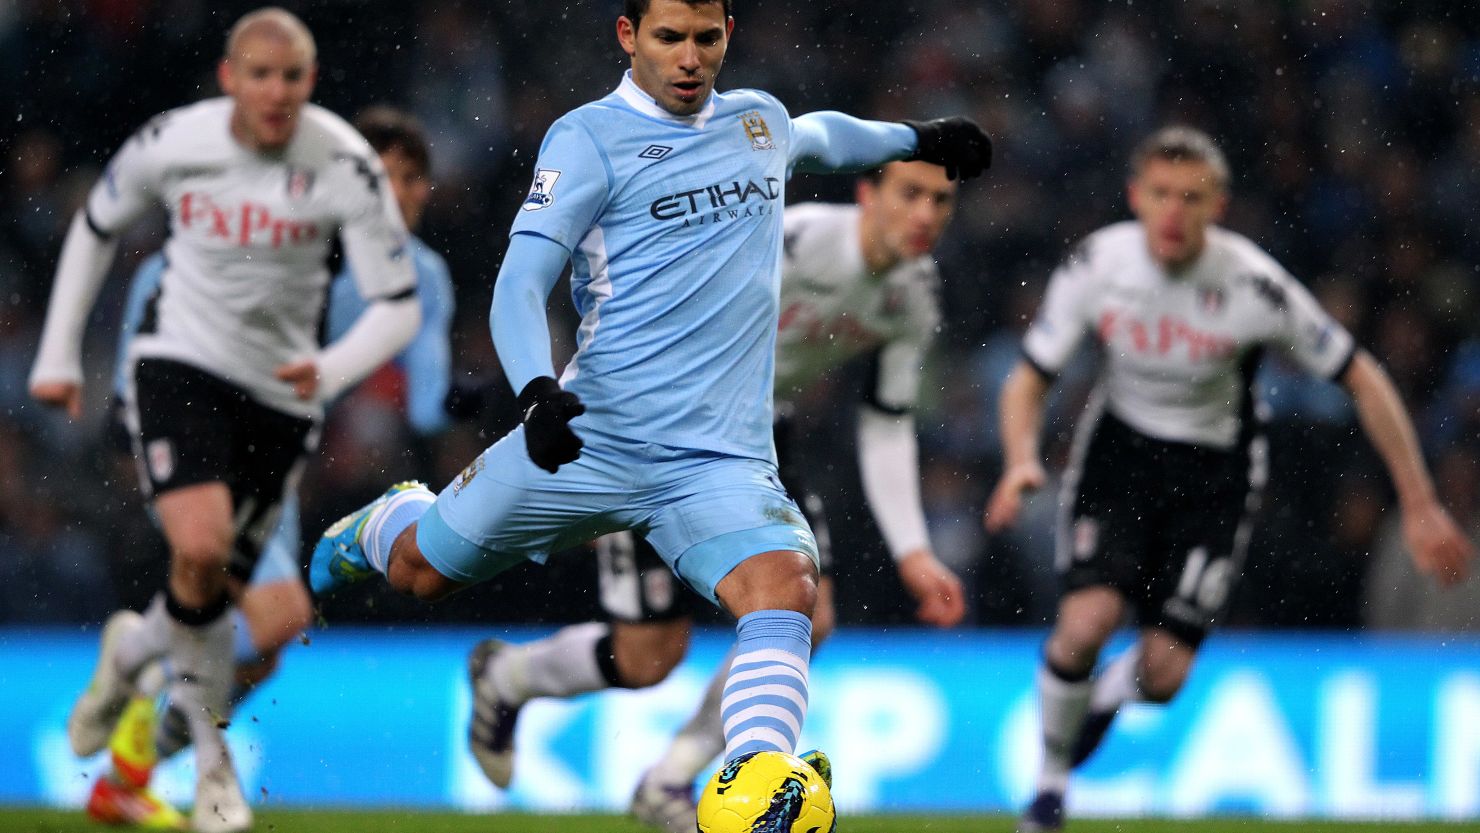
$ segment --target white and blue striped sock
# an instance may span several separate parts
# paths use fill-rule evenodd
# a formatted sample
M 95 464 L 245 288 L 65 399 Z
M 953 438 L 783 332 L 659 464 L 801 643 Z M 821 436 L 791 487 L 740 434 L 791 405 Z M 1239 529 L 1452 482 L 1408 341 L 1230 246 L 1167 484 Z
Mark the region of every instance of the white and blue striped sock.
M 395 494 L 374 511 L 362 533 L 361 543 L 370 566 L 385 575 L 394 542 L 403 531 L 423 515 L 436 499 L 435 494 L 422 485 Z
M 726 745 L 724 761 L 752 752 L 774 750 L 790 753 L 795 751 L 808 704 L 808 669 L 811 647 L 811 620 L 803 614 L 784 610 L 763 610 L 748 614 L 739 620 L 736 652 L 725 686 L 721 709 Z

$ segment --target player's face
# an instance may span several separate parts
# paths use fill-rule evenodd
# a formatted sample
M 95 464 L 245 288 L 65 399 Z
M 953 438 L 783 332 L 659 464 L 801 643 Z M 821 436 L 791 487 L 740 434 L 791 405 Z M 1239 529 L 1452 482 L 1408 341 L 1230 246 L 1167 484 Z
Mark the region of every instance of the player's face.
M 1178 268 L 1188 265 L 1198 257 L 1205 245 L 1207 226 L 1222 219 L 1227 203 L 1227 196 L 1212 167 L 1202 161 L 1153 159 L 1145 163 L 1128 185 L 1128 195 L 1132 211 L 1143 225 L 1152 257 L 1165 267 Z
M 316 77 L 316 67 L 305 47 L 289 39 L 275 36 L 248 36 L 239 43 L 234 51 L 218 66 L 218 79 L 222 88 L 235 102 L 232 118 L 232 131 L 241 142 L 257 150 L 275 150 L 284 147 L 293 137 L 301 111 L 311 94 Z
M 425 170 L 417 162 L 397 148 L 393 147 L 380 155 L 393 194 L 408 230 L 414 230 L 419 224 L 430 195 L 430 184 Z
M 725 17 L 722 3 L 715 2 L 692 5 L 681 0 L 653 0 L 636 29 L 625 15 L 617 20 L 618 41 L 631 58 L 634 82 L 664 109 L 676 115 L 693 115 L 703 107 L 712 91 L 724 58 L 734 21 Z
M 957 184 L 947 178 L 943 167 L 923 162 L 896 162 L 886 166 L 878 183 L 863 180 L 858 186 L 857 197 L 861 210 L 865 247 L 875 249 L 879 256 L 871 259 L 893 262 L 925 255 L 934 248 L 950 218 L 956 202 Z

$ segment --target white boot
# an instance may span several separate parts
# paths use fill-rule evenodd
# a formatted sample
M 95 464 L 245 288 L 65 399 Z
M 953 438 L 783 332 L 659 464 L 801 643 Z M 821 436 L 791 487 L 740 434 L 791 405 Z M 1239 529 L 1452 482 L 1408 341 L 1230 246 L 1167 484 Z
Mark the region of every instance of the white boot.
M 195 746 L 198 777 L 196 786 L 195 803 L 191 821 L 192 829 L 201 833 L 241 833 L 250 829 L 253 822 L 253 814 L 244 797 L 220 729 L 211 721 L 191 719 L 191 731 Z
M 122 642 L 135 634 L 143 626 L 143 617 L 131 610 L 119 610 L 109 617 L 102 632 L 98 660 L 89 686 L 79 697 L 69 715 L 67 726 L 69 740 L 74 753 L 81 757 L 93 755 L 106 747 L 114 727 L 134 692 L 134 687 L 118 667 L 117 652 Z

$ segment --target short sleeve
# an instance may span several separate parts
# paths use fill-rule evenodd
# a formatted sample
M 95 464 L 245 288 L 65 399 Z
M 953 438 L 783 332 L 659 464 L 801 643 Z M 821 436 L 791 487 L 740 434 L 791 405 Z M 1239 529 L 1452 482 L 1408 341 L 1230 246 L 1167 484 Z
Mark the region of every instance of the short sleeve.
M 1023 342 L 1023 354 L 1039 371 L 1049 376 L 1056 375 L 1072 357 L 1088 328 L 1089 304 L 1092 292 L 1092 275 L 1085 245 L 1081 246 L 1051 275 L 1045 296 Z
M 579 121 L 568 116 L 552 125 L 541 147 L 532 184 L 511 227 L 511 234 L 532 233 L 547 238 L 573 251 L 595 223 L 605 205 L 610 191 L 611 174 L 608 164 L 592 136 Z

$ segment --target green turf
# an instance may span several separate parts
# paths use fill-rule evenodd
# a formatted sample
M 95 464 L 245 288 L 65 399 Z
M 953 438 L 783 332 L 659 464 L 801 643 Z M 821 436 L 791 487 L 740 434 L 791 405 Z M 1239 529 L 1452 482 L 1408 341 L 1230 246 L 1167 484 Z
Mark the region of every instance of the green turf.
M 338 812 L 267 811 L 258 813 L 255 833 L 651 833 L 650 829 L 618 816 L 462 815 L 414 811 Z M 1292 822 L 1269 822 L 1255 819 L 1177 820 L 1096 820 L 1073 820 L 1065 833 L 1380 833 L 1455 833 L 1460 830 L 1480 831 L 1480 821 L 1456 824 L 1345 823 L 1308 821 Z M 842 818 L 839 833 L 1011 833 L 1014 820 L 1003 816 L 872 816 Z M 0 830 L 4 833 L 98 833 L 116 829 L 93 824 L 79 812 L 21 809 L 0 809 Z

